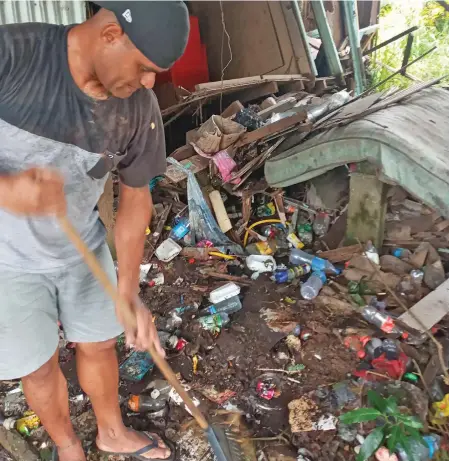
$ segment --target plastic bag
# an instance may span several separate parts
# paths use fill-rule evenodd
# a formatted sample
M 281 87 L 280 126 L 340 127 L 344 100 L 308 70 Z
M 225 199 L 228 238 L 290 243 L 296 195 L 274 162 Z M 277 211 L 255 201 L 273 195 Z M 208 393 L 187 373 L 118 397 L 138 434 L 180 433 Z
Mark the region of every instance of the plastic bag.
M 192 244 L 194 245 L 201 241 L 208 240 L 212 242 L 216 248 L 223 252 L 227 252 L 229 250 L 231 254 L 244 254 L 243 250 L 240 245 L 233 242 L 222 232 L 212 214 L 203 196 L 202 192 L 194 174 L 189 170 L 185 168 L 177 161 L 170 157 L 166 160 L 183 171 L 187 176 L 187 190 L 190 226 L 190 236 Z

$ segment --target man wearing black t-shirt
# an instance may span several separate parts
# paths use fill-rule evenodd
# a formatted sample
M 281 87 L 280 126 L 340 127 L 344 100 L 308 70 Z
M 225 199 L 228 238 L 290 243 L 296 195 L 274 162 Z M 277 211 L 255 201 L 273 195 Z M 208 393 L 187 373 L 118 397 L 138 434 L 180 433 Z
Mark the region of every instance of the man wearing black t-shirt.
M 137 331 L 126 331 L 128 343 L 144 351 L 150 342 L 163 354 L 150 312 L 138 300 L 139 266 L 142 257 L 146 226 L 150 219 L 152 205 L 148 182 L 165 171 L 165 147 L 162 121 L 156 98 L 152 90 L 156 74 L 171 67 L 184 51 L 188 36 L 189 22 L 187 8 L 182 2 L 114 2 L 97 2 L 102 8 L 95 16 L 80 25 L 19 24 L 0 26 L 0 380 L 22 378 L 24 392 L 31 408 L 38 414 L 56 446 L 54 457 L 63 461 L 85 461 L 85 455 L 72 427 L 69 414 L 67 384 L 58 365 L 58 319 L 62 324 L 67 340 L 77 343 L 76 358 L 79 381 L 92 403 L 98 422 L 97 447 L 104 452 L 130 455 L 137 459 L 174 459 L 173 445 L 154 434 L 140 433 L 125 427 L 122 421 L 118 397 L 118 368 L 114 339 L 124 330 L 112 303 L 59 227 L 55 216 L 65 212 L 112 279 L 116 278 L 112 259 L 105 243 L 105 230 L 99 218 L 96 206 L 109 172 L 116 167 L 120 178 L 120 200 L 115 233 L 120 278 L 118 284 L 119 293 L 135 307 L 138 323 Z

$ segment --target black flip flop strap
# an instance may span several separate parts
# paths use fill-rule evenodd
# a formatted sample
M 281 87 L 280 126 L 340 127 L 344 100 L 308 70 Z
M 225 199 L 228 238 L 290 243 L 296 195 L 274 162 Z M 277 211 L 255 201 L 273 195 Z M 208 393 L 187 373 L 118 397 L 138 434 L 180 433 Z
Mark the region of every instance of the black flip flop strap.
M 146 433 L 145 434 L 152 442 L 146 446 L 133 453 L 132 454 L 132 455 L 137 456 L 142 455 L 153 449 L 158 448 L 159 448 L 159 443 L 157 439 L 156 439 L 152 436 Z

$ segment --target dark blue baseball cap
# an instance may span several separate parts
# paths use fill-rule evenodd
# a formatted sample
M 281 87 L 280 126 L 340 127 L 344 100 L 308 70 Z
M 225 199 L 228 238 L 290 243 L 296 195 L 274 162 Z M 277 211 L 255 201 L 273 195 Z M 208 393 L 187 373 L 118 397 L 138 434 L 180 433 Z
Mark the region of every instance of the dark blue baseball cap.
M 136 47 L 150 60 L 159 67 L 164 69 L 169 68 L 181 57 L 185 50 L 188 39 L 190 26 L 188 9 L 184 2 L 180 1 L 95 1 L 96 4 L 114 13 L 121 27 Z

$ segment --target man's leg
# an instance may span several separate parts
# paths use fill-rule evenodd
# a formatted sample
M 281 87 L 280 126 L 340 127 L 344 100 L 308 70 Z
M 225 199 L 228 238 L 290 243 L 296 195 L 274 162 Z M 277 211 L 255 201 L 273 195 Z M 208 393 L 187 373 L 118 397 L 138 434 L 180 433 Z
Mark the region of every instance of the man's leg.
M 129 453 L 139 450 L 150 443 L 145 435 L 127 428 L 123 422 L 119 406 L 118 387 L 119 383 L 118 364 L 115 346 L 115 340 L 109 340 L 97 343 L 77 343 L 77 365 L 78 377 L 82 388 L 90 398 L 97 419 L 98 429 L 97 445 L 99 449 L 110 452 Z M 149 458 L 160 458 L 164 459 L 170 456 L 170 451 L 159 438 L 159 448 L 152 449 L 145 456 Z
M 59 457 L 60 461 L 85 461 L 85 457 L 79 440 L 74 432 L 69 413 L 67 382 L 61 371 L 58 362 L 58 349 L 51 359 L 36 371 L 22 378 L 23 388 L 28 404 L 40 418 L 43 425 L 58 448 Z

